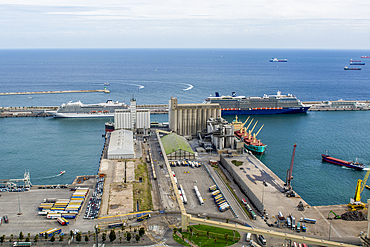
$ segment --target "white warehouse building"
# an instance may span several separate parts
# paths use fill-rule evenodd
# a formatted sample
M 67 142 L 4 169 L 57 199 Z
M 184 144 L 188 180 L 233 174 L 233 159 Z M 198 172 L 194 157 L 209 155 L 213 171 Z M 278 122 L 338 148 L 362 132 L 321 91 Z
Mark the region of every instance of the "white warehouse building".
M 128 130 L 116 130 L 111 133 L 108 150 L 108 159 L 130 159 L 135 158 L 134 143 L 133 136 L 133 132 Z
M 116 109 L 115 112 L 114 117 L 115 129 L 117 130 L 124 129 L 137 131 L 137 133 L 144 134 L 148 134 L 150 130 L 150 113 L 149 109 L 137 109 L 136 106 L 136 100 L 132 99 L 130 104 L 129 109 Z

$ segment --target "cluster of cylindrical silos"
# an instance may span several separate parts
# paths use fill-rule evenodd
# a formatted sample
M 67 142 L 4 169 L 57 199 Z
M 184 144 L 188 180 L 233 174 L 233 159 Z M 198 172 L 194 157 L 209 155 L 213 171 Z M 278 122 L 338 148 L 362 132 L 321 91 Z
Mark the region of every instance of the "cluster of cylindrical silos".
M 221 117 L 221 108 L 219 104 L 210 103 L 206 104 L 201 103 L 197 104 L 177 104 L 177 98 L 171 97 L 169 104 L 169 125 L 170 129 L 180 135 L 184 136 L 191 135 L 195 135 L 199 132 L 207 128 L 207 120 L 212 117 L 214 118 Z

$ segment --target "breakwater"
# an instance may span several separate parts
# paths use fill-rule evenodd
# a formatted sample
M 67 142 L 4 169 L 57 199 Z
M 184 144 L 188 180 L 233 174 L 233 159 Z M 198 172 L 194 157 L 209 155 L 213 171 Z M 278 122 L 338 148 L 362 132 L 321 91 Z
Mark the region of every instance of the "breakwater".
M 110 91 L 106 89 L 102 89 L 104 90 L 74 90 L 56 91 L 46 91 L 28 92 L 14 92 L 0 93 L 0 96 L 13 95 L 24 95 L 41 94 L 53 94 L 70 93 L 92 93 L 97 92 L 110 93 Z

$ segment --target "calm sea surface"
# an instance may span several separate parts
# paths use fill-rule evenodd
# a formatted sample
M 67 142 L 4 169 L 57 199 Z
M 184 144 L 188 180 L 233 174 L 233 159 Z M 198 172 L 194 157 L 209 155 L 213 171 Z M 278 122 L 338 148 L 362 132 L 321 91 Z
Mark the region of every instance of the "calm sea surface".
M 274 94 L 279 90 L 284 94 L 292 93 L 303 101 L 316 100 L 370 100 L 370 59 L 361 59 L 360 55 L 370 55 L 370 50 L 225 50 L 219 49 L 169 50 L 165 49 L 87 50 L 0 50 L 0 92 L 46 91 L 53 90 L 104 89 L 104 83 L 109 83 L 110 94 L 98 93 L 54 94 L 11 96 L 0 96 L 0 106 L 58 106 L 63 103 L 80 100 L 84 103 L 95 103 L 104 102 L 108 99 L 128 102 L 134 96 L 139 104 L 167 104 L 170 97 L 177 97 L 180 103 L 202 102 L 208 96 L 216 91 L 222 94 L 229 94 L 233 91 L 240 95 L 259 96 Z M 347 160 L 357 160 L 370 165 L 369 142 L 370 111 L 354 111 L 350 112 L 310 112 L 306 114 L 267 116 L 253 116 L 259 123 L 256 128 L 265 124 L 258 136 L 267 146 L 266 152 L 260 159 L 283 180 L 289 167 L 294 143 L 297 144 L 292 183 L 296 191 L 311 205 L 346 204 L 354 194 L 357 180 L 365 175 L 366 171 L 356 171 L 321 162 L 321 153 L 328 151 L 330 155 Z M 0 118 L 0 137 L 2 141 L 0 156 L 1 179 L 22 177 L 25 170 L 29 171 L 34 184 L 58 184 L 70 183 L 77 175 L 96 174 L 104 142 L 104 119 L 85 120 L 79 119 L 26 118 Z M 349 59 L 362 60 L 367 63 L 360 71 L 344 71 L 343 67 L 349 64 Z M 288 63 L 270 63 L 269 58 L 288 58 Z M 152 121 L 168 121 L 166 115 L 153 116 Z M 370 198 L 370 191 L 364 190 L 363 199 Z M 56 176 L 62 170 L 67 172 L 62 176 Z M 247 116 L 239 116 L 242 121 Z

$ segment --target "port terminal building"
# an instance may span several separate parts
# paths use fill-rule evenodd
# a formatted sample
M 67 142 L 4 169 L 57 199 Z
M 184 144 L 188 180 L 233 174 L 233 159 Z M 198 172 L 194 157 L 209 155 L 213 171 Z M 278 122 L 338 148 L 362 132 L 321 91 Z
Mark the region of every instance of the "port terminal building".
M 177 98 L 171 97 L 171 100 L 169 102 L 169 128 L 174 132 L 180 135 L 185 136 L 195 136 L 198 132 L 202 131 L 207 128 L 207 120 L 212 117 L 215 118 L 221 117 L 221 106 L 217 103 L 209 103 L 205 104 L 201 103 L 193 104 L 178 104 Z

